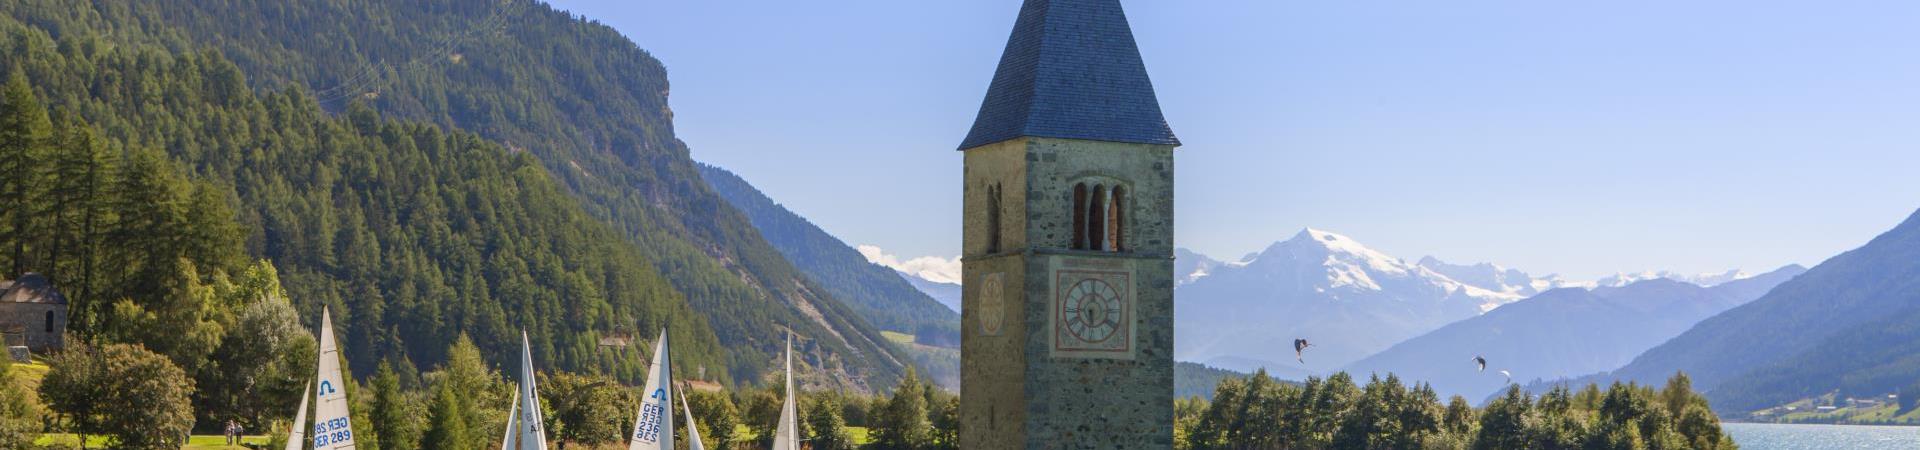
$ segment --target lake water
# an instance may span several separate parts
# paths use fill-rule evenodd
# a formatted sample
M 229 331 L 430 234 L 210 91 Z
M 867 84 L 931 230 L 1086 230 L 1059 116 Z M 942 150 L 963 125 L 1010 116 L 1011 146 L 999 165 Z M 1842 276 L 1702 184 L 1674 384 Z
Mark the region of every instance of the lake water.
M 1779 424 L 1726 423 L 1724 427 L 1742 450 L 1816 450 L 1839 449 L 1920 449 L 1920 427 Z

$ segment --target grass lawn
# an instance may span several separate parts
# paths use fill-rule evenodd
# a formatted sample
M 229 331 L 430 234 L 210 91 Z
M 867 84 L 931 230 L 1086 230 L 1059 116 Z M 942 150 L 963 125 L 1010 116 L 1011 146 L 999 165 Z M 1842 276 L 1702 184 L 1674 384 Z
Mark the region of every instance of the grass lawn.
M 1812 406 L 1802 406 L 1801 410 L 1781 415 L 1775 420 L 1783 422 L 1878 424 L 1889 423 L 1898 424 L 1902 423 L 1909 424 L 1920 423 L 1920 411 L 1912 411 L 1898 416 L 1898 406 L 1893 404 L 1885 404 L 1867 407 L 1843 407 L 1828 411 L 1808 410 Z
M 192 435 L 183 450 L 241 449 L 246 448 L 239 446 L 227 446 L 223 436 L 207 435 Z M 72 434 L 57 433 L 42 435 L 34 441 L 34 445 L 44 447 L 53 446 L 59 448 L 75 448 L 79 441 L 77 436 Z M 106 444 L 106 438 L 99 436 L 90 436 L 88 440 L 88 448 L 103 448 Z M 265 436 L 246 436 L 245 442 L 261 444 L 269 443 L 269 438 Z
M 37 390 L 50 368 L 41 360 L 36 358 L 30 363 L 13 363 L 10 367 L 10 372 L 22 386 L 30 390 Z
M 847 426 L 847 430 L 856 445 L 863 445 L 871 443 L 870 429 L 864 427 Z M 758 438 L 745 424 L 736 426 L 734 435 L 737 441 L 747 442 Z

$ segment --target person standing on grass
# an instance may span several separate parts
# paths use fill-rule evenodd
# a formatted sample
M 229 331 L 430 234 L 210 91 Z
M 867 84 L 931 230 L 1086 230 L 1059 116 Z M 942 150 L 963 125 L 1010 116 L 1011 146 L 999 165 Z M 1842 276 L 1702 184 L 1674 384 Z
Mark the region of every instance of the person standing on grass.
M 226 444 L 229 446 L 234 445 L 236 425 L 234 421 L 230 419 L 227 421 L 223 430 L 223 434 L 226 439 Z

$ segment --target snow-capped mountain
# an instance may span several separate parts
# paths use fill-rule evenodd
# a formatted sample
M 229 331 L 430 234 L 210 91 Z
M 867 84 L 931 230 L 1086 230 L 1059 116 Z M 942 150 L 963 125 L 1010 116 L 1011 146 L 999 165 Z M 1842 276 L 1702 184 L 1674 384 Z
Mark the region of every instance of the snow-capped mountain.
M 1535 277 L 1523 271 L 1490 263 L 1463 265 L 1447 263 L 1432 256 L 1426 256 L 1419 261 L 1418 265 L 1448 276 L 1460 282 L 1497 292 L 1526 296 L 1530 296 L 1549 290 L 1565 287 L 1591 287 L 1590 283 L 1568 281 L 1557 275 L 1549 275 L 1542 277 Z
M 1634 273 L 1619 273 L 1599 279 L 1592 284 L 1596 287 L 1620 287 L 1640 281 L 1655 279 L 1666 279 L 1706 287 L 1710 287 L 1729 282 L 1753 277 L 1753 275 L 1739 269 L 1735 269 L 1724 272 L 1716 273 L 1688 274 L 1678 273 L 1671 271 L 1645 271 Z
M 1184 248 L 1176 248 L 1174 265 L 1175 279 L 1175 285 L 1179 286 L 1187 284 L 1209 275 L 1212 271 L 1225 264 L 1221 262 Z
M 1560 288 L 1613 289 L 1644 280 L 1663 279 L 1707 287 L 1752 277 L 1741 270 L 1695 276 L 1666 271 L 1615 274 L 1600 280 L 1573 281 L 1557 275 L 1533 276 L 1524 271 L 1489 263 L 1451 264 L 1430 255 L 1414 263 L 1373 249 L 1349 237 L 1321 230 L 1305 229 L 1293 237 L 1234 262 L 1220 263 L 1188 250 L 1176 252 L 1176 358 L 1244 372 L 1263 367 L 1279 376 L 1328 372 L 1445 325 L 1480 315 L 1503 305 Z M 1305 337 L 1313 344 L 1302 361 L 1293 361 L 1292 340 Z
M 1462 282 L 1430 268 L 1376 251 L 1346 236 L 1308 228 L 1292 238 L 1273 245 L 1240 263 L 1222 264 L 1176 289 L 1176 358 L 1245 371 L 1264 366 L 1272 370 L 1319 372 L 1334 369 L 1405 339 L 1525 297 L 1519 293 L 1488 289 Z M 1306 338 L 1313 344 L 1303 362 L 1290 362 L 1294 338 Z

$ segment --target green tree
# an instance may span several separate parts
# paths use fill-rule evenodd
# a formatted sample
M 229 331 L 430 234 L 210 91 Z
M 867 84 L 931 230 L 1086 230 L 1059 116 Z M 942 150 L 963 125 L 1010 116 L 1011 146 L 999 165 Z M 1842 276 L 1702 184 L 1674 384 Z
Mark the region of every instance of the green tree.
M 14 70 L 0 93 L 0 161 L 10 162 L 0 165 L 0 231 L 0 243 L 7 258 L 6 278 L 16 278 L 30 267 L 28 243 L 39 237 L 34 213 L 42 209 L 36 202 L 44 179 L 41 155 L 51 132 L 51 125 L 47 114 L 22 71 Z
M 298 322 L 298 314 L 281 290 L 275 268 L 263 260 L 251 267 L 234 283 L 217 283 L 215 287 L 216 309 L 234 312 L 215 315 L 227 331 L 214 351 L 210 369 L 201 371 L 196 378 L 201 388 L 195 397 L 201 423 L 220 423 L 229 418 L 238 418 L 250 428 L 265 429 L 269 418 L 280 417 L 297 404 L 313 373 L 317 342 Z
M 770 447 L 777 428 L 783 400 L 775 390 L 761 390 L 749 391 L 743 400 L 747 405 L 745 416 L 749 429 L 754 435 L 754 445 L 758 447 Z
M 628 407 L 631 403 L 624 390 L 619 388 L 615 381 L 608 378 L 566 373 L 555 373 L 541 380 L 540 388 L 549 408 L 546 417 L 556 424 L 552 429 L 553 436 L 562 442 L 583 444 L 593 446 L 620 441 L 633 418 Z
M 108 315 L 109 327 L 104 335 L 109 342 L 136 344 L 168 357 L 191 376 L 199 377 L 209 368 L 212 354 L 225 336 L 225 327 L 215 318 L 219 305 L 215 287 L 203 282 L 193 263 L 181 260 L 167 266 L 178 270 L 162 280 L 164 290 L 150 295 L 145 303 L 131 299 L 124 299 L 115 303 Z
M 1511 385 L 1504 395 L 1491 401 L 1481 413 L 1478 434 L 1473 448 L 1480 450 L 1529 450 L 1528 431 L 1533 428 L 1534 416 L 1532 409 L 1532 399 L 1518 385 Z
M 95 350 L 76 345 L 50 360 L 50 369 L 41 387 L 41 393 L 53 410 L 67 418 L 69 431 L 82 435 L 106 435 L 113 447 L 136 449 L 179 449 L 194 420 L 189 399 L 193 388 L 193 380 L 166 358 L 135 344 L 110 344 Z
M 463 415 L 458 424 L 463 432 L 465 445 L 471 448 L 488 448 L 498 436 L 493 432 L 504 429 L 512 399 L 509 395 L 515 391 L 494 372 L 488 369 L 481 356 L 479 348 L 466 335 L 459 335 L 447 351 L 447 361 L 441 370 L 430 377 L 435 379 L 436 396 L 439 389 L 451 389 L 456 408 L 450 409 Z M 431 401 L 437 403 L 439 398 Z
M 1478 427 L 1478 414 L 1465 398 L 1458 395 L 1451 397 L 1447 405 L 1443 421 L 1443 429 L 1450 434 L 1460 436 L 1471 436 Z
M 740 421 L 738 410 L 727 395 L 717 393 L 697 392 L 686 392 L 688 405 L 700 426 L 700 430 L 704 440 L 715 448 L 726 448 L 737 439 L 735 430 Z
M 80 119 L 69 116 L 59 130 L 58 142 L 51 160 L 51 183 L 48 190 L 46 215 L 51 219 L 49 260 L 46 265 L 48 277 L 58 286 L 64 286 L 70 304 L 68 329 L 83 334 L 90 332 L 94 318 L 92 306 L 97 301 L 91 296 L 98 282 L 95 278 L 96 264 L 103 236 L 101 224 L 108 219 L 107 202 L 103 193 L 112 171 L 111 161 L 105 150 L 103 140 L 91 126 Z
M 815 450 L 849 450 L 855 448 L 850 432 L 846 428 L 841 411 L 841 402 L 833 395 L 821 395 L 808 404 L 805 415 L 809 425 L 810 433 L 807 437 L 809 447 Z
M 919 378 L 909 369 L 878 416 L 876 426 L 871 431 L 874 443 L 882 448 L 899 449 L 922 449 L 931 447 L 933 443 L 931 427 L 927 419 L 928 415 L 925 386 Z
M 424 448 L 444 450 L 476 450 L 484 447 L 475 444 L 466 421 L 468 413 L 464 411 L 458 394 L 452 384 L 443 384 L 435 390 L 429 411 L 429 427 L 423 440 Z
M 394 449 L 420 448 L 421 433 L 423 429 L 419 420 L 426 413 L 413 406 L 415 403 L 401 385 L 400 377 L 389 363 L 382 362 L 376 370 L 371 382 L 372 392 L 371 431 L 378 436 L 381 442 Z
M 944 449 L 957 449 L 961 446 L 959 442 L 960 414 L 960 401 L 957 395 L 944 393 L 934 397 L 937 403 L 932 406 L 930 413 L 930 422 L 936 447 Z M 930 386 L 930 391 L 939 389 Z

